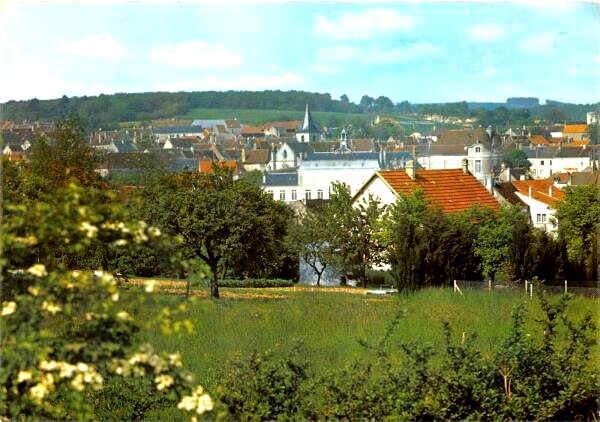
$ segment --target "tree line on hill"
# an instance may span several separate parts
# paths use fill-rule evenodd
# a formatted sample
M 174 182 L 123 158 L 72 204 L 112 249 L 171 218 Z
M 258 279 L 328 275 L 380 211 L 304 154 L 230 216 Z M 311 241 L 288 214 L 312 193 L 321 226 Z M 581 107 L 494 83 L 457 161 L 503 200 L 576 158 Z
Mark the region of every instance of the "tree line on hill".
M 499 107 L 492 109 L 483 107 L 472 109 L 466 101 L 440 104 L 415 104 L 405 101 L 395 103 L 387 96 L 371 97 L 365 94 L 358 104 L 351 102 L 345 94 L 338 99 L 333 99 L 329 93 L 313 93 L 302 91 L 290 91 L 269 90 L 256 92 L 246 91 L 228 91 L 184 92 L 120 93 L 109 95 L 70 97 L 64 96 L 57 99 L 46 100 L 32 99 L 25 101 L 8 101 L 0 106 L 0 114 L 3 119 L 18 121 L 43 121 L 52 120 L 73 113 L 81 115 L 89 124 L 91 129 L 99 128 L 110 129 L 117 127 L 117 123 L 135 121 L 142 122 L 156 119 L 183 116 L 197 108 L 230 109 L 301 110 L 308 104 L 312 110 L 347 113 L 401 113 L 434 114 L 464 118 L 473 117 L 478 119 L 478 124 L 485 126 L 511 123 L 516 125 L 528 123 L 533 119 L 541 119 L 551 123 L 557 122 L 585 120 L 585 112 L 593 110 L 596 105 L 579 105 L 548 101 L 546 105 L 525 108 Z

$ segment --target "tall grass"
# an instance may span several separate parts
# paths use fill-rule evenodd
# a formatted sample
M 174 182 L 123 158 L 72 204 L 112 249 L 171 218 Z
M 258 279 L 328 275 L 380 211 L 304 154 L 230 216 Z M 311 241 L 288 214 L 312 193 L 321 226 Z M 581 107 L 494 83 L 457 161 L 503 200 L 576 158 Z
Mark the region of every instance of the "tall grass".
M 512 310 L 517 303 L 524 302 L 534 319 L 541 314 L 537 301 L 520 294 L 504 292 L 466 291 L 463 297 L 447 289 L 429 289 L 407 296 L 376 298 L 324 289 L 298 291 L 278 289 L 260 290 L 261 298 L 254 298 L 249 290 L 240 289 L 242 298 L 236 300 L 195 298 L 186 316 L 194 322 L 194 332 L 190 335 L 175 337 L 165 336 L 157 329 L 141 333 L 143 339 L 151 342 L 159 350 L 180 351 L 189 370 L 196 374 L 197 380 L 210 389 L 218 384 L 221 376 L 234 357 L 251 353 L 255 349 L 279 349 L 283 354 L 300 341 L 313 371 L 334 367 L 342 367 L 353 360 L 373 358 L 368 350 L 359 344 L 359 340 L 374 343 L 380 338 L 387 324 L 399 312 L 405 313 L 391 339 L 391 343 L 399 342 L 420 341 L 435 347 L 442 346 L 442 321 L 449 320 L 456 336 L 476 336 L 481 352 L 488 354 L 497 349 L 509 330 Z M 592 312 L 599 325 L 600 316 L 597 311 L 600 300 L 578 297 L 570 304 L 569 315 L 580 319 L 585 312 Z M 159 304 L 175 307 L 184 297 L 164 295 L 156 298 Z M 538 329 L 531 318 L 528 327 L 534 336 Z M 145 318 L 153 309 L 144 309 L 136 318 Z M 596 363 L 600 354 L 596 346 Z

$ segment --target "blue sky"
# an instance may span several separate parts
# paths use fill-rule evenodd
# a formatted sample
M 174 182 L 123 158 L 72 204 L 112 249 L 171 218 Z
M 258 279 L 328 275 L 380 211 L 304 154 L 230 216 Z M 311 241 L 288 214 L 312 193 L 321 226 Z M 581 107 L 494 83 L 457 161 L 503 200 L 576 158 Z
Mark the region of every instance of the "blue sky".
M 42 99 L 121 92 L 291 89 L 330 93 L 335 99 L 345 93 L 357 103 L 363 94 L 389 96 L 394 102 L 503 101 L 510 96 L 527 96 L 588 104 L 600 100 L 600 10 L 598 4 L 554 2 L 486 3 L 390 2 L 180 2 L 141 1 L 133 2 L 48 2 L 0 0 L 0 101 L 36 98 Z

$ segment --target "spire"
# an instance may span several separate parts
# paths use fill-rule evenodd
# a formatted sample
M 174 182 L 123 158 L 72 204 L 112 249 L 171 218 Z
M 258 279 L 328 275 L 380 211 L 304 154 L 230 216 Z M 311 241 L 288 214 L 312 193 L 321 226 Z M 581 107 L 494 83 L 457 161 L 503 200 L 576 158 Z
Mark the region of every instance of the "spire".
M 303 124 L 301 131 L 304 132 L 316 133 L 320 133 L 321 131 L 318 126 L 314 121 L 310 113 L 309 108 L 307 103 L 306 105 L 305 114 Z

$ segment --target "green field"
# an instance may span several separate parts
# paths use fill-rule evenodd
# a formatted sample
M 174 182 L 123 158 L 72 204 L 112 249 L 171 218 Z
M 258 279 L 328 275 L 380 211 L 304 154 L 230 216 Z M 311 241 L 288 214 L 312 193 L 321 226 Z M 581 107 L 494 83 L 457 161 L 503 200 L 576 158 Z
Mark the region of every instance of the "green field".
M 223 289 L 223 298 L 219 300 L 194 297 L 185 316 L 194 322 L 194 332 L 190 335 L 164 336 L 158 328 L 141 333 L 142 340 L 152 343 L 157 350 L 172 351 L 179 350 L 188 369 L 195 374 L 198 381 L 210 389 L 215 388 L 235 357 L 247 355 L 254 350 L 273 349 L 285 353 L 300 341 L 303 345 L 303 355 L 308 359 L 312 371 L 343 367 L 358 360 L 371 358 L 370 352 L 359 344 L 360 339 L 373 343 L 380 338 L 385 327 L 399 311 L 405 310 L 405 314 L 393 334 L 391 343 L 414 341 L 421 341 L 435 347 L 443 345 L 442 321 L 447 320 L 451 323 L 455 337 L 478 335 L 476 343 L 484 354 L 490 354 L 499 347 L 509 330 L 512 310 L 518 303 L 525 302 L 529 315 L 527 326 L 534 338 L 542 337 L 539 327 L 532 321 L 542 315 L 538 301 L 517 293 L 477 291 L 466 291 L 464 298 L 447 289 L 427 289 L 413 295 L 380 298 L 364 296 L 363 291 L 340 290 L 332 288 L 288 288 L 284 289 Z M 578 320 L 587 312 L 593 312 L 596 324 L 600 323 L 598 311 L 599 300 L 577 297 L 569 305 L 568 315 Z M 179 295 L 158 295 L 156 304 L 173 308 L 187 299 Z M 148 318 L 153 309 L 145 308 L 136 318 Z M 600 351 L 596 345 L 594 365 L 599 361 Z

